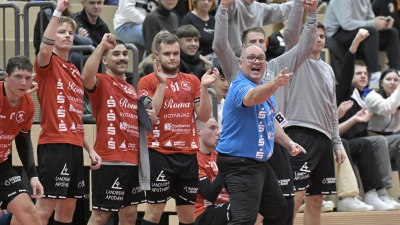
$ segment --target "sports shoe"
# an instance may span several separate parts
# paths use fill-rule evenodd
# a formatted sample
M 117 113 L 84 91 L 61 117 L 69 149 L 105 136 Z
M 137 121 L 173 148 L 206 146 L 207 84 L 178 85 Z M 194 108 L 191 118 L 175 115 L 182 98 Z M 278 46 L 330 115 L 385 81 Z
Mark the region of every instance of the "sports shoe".
M 378 195 L 376 191 L 370 191 L 365 194 L 364 201 L 366 204 L 371 205 L 373 206 L 375 211 L 388 211 L 395 210 L 394 206 L 391 205 L 386 203 L 379 198 Z
M 400 203 L 396 202 L 392 197 L 387 194 L 384 195 L 378 197 L 380 198 L 380 199 L 387 204 L 393 206 L 396 210 L 400 210 Z
M 323 199 L 321 210 L 321 212 L 332 212 L 334 208 L 335 205 L 334 204 L 332 201 L 324 201 Z
M 369 86 L 368 86 L 370 89 L 379 90 L 380 86 L 379 88 L 380 73 L 375 73 L 371 74 L 371 76 L 369 82 Z
M 372 207 L 372 209 L 373 209 L 372 205 L 371 207 L 367 207 L 367 205 L 359 200 L 357 197 L 346 197 L 337 201 L 337 211 L 342 212 L 356 212 L 369 211 L 368 209 Z

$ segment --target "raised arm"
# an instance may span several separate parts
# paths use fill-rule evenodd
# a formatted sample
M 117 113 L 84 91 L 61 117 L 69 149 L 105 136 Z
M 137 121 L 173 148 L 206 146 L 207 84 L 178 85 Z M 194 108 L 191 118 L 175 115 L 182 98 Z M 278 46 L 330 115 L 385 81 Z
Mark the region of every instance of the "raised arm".
M 380 115 L 387 116 L 394 114 L 397 110 L 400 105 L 400 85 L 398 85 L 396 89 L 391 95 L 391 96 L 385 99 L 379 94 L 374 91 L 370 92 L 365 98 L 365 102 L 367 106 L 372 113 Z
M 196 114 L 200 121 L 205 122 L 209 120 L 212 110 L 212 106 L 211 101 L 208 94 L 208 86 L 212 84 L 215 80 L 217 80 L 219 76 L 219 72 L 215 67 L 213 70 L 209 69 L 202 77 L 201 80 L 200 101 L 195 103 L 195 110 Z
M 235 55 L 229 43 L 228 38 L 228 8 L 235 0 L 223 0 L 217 10 L 215 18 L 216 23 L 215 24 L 215 29 L 213 45 L 213 49 L 219 60 L 220 65 L 223 71 L 224 75 L 227 80 L 229 84 L 238 76 L 235 71 L 239 71 L 238 66 L 238 59 Z
M 55 42 L 57 30 L 59 23 L 59 18 L 61 17 L 61 13 L 67 8 L 69 4 L 69 0 L 58 0 L 56 10 L 54 11 L 53 16 L 50 21 L 43 35 L 42 41 L 40 45 L 39 52 L 36 61 L 39 66 L 47 66 L 49 63 L 52 55 L 53 49 Z
M 287 51 L 294 47 L 299 41 L 302 24 L 302 20 L 304 9 L 302 5 L 302 0 L 294 0 L 293 7 L 290 13 L 286 24 L 284 30 L 284 38 L 286 51 Z
M 101 43 L 97 46 L 95 50 L 90 56 L 87 60 L 83 69 L 82 74 L 83 83 L 86 89 L 91 90 L 93 90 L 96 84 L 96 75 L 100 61 L 105 50 L 115 48 L 116 44 L 116 38 L 114 35 L 110 34 L 104 34 Z
M 336 90 L 337 105 L 344 101 L 349 99 L 352 94 L 352 81 L 354 74 L 355 52 L 356 54 L 359 44 L 369 36 L 368 30 L 363 29 L 359 29 L 359 30 L 350 47 L 345 57 L 344 62 L 341 68 L 340 73 L 336 75 L 336 80 L 337 78 L 338 84 Z

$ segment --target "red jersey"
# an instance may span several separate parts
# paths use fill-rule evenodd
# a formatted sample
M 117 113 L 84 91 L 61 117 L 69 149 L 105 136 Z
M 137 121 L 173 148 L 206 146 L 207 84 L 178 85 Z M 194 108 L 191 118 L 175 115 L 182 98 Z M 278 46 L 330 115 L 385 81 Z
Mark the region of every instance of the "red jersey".
M 42 129 L 39 137 L 38 144 L 44 144 L 65 143 L 83 147 L 84 128 L 82 120 L 82 109 L 83 111 L 82 101 L 84 92 L 83 83 L 81 75 L 75 66 L 70 62 L 65 61 L 53 53 L 50 63 L 45 67 L 40 67 L 35 61 L 34 68 L 36 75 L 36 79 L 39 88 L 37 92 L 38 99 L 41 107 L 41 127 Z
M 156 150 L 163 154 L 172 154 L 177 153 L 194 154 L 198 151 L 199 141 L 195 124 L 194 107 L 194 103 L 200 100 L 200 81 L 196 76 L 179 72 L 174 78 L 167 77 L 166 82 L 166 87 L 162 106 L 158 115 L 158 119 L 157 123 L 153 125 L 153 131 L 148 133 L 147 139 L 148 141 L 148 147 Z M 143 96 L 147 95 L 153 97 L 158 85 L 158 81 L 153 73 L 143 77 L 139 81 L 138 88 L 139 96 Z
M 12 142 L 19 133 L 21 131 L 27 131 L 31 130 L 32 125 L 33 121 L 35 108 L 34 103 L 31 97 L 26 94 L 20 98 L 18 103 L 14 107 L 7 99 L 4 87 L 4 82 L 0 82 L 0 163 L 4 162 L 8 157 L 11 151 Z
M 111 161 L 124 162 L 138 164 L 139 135 L 137 109 L 138 105 L 137 94 L 134 88 L 125 81 L 120 80 L 112 76 L 101 74 L 97 74 L 97 86 L 94 92 L 88 92 L 90 102 L 96 122 L 97 133 L 96 140 L 94 147 L 97 153 L 101 156 L 103 161 Z
M 218 174 L 218 168 L 216 164 L 217 157 L 218 153 L 214 150 L 211 150 L 211 154 L 209 155 L 203 153 L 199 151 L 197 155 L 199 170 L 199 178 L 208 179 L 212 183 Z M 229 202 L 229 195 L 224 187 L 221 192 L 218 196 L 215 202 L 210 202 L 205 199 L 198 192 L 197 199 L 195 205 L 195 218 L 202 214 L 208 206 L 213 205 L 225 203 Z

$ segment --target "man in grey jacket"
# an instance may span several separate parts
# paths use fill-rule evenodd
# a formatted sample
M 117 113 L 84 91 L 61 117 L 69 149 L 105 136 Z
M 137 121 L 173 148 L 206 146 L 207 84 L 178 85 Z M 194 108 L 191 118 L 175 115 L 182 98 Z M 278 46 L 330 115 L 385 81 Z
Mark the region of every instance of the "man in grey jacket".
M 308 10 L 308 14 L 303 37 L 295 39 L 300 43 L 289 51 L 279 57 L 267 62 L 266 73 L 263 78 L 269 81 L 279 74 L 282 68 L 287 67 L 287 72 L 295 72 L 301 65 L 311 54 L 314 44 L 316 36 L 316 3 L 308 5 L 299 0 L 294 0 L 292 12 L 287 23 L 289 29 L 297 28 L 298 33 L 300 32 L 301 22 L 297 15 L 301 17 L 304 10 L 303 6 Z M 235 55 L 228 40 L 228 11 L 230 6 L 234 0 L 223 0 L 217 11 L 216 18 L 216 23 L 215 36 L 213 46 L 214 51 L 220 60 L 220 65 L 228 82 L 231 83 L 237 76 L 239 72 L 239 67 L 234 65 L 238 65 L 239 60 Z M 292 224 L 293 212 L 293 195 L 293 185 L 292 172 L 290 167 L 289 156 L 279 145 L 275 144 L 274 149 L 274 153 L 268 161 L 276 174 L 284 196 L 285 196 L 289 207 L 289 214 L 286 224 Z M 266 51 L 265 38 L 265 33 L 261 27 L 253 27 L 244 31 L 242 37 L 242 49 L 255 44 Z M 287 90 L 281 87 L 277 89 L 276 96 L 277 104 L 280 111 L 284 112 L 285 93 Z M 292 13 L 296 13 L 296 16 L 292 16 Z M 239 36 L 239 33 L 233 35 Z
M 378 55 L 379 51 L 385 51 L 387 55 L 389 63 L 389 67 L 400 70 L 399 53 L 399 48 L 398 31 L 393 26 L 394 18 L 379 16 L 375 17 L 370 0 L 332 0 L 329 5 L 326 15 L 324 23 L 326 27 L 326 32 L 328 37 L 332 37 L 346 49 L 349 48 L 360 28 L 363 28 L 369 31 L 369 37 L 361 44 L 359 49 L 363 54 L 364 59 L 371 73 L 369 87 L 375 89 L 379 89 L 379 84 L 380 72 Z

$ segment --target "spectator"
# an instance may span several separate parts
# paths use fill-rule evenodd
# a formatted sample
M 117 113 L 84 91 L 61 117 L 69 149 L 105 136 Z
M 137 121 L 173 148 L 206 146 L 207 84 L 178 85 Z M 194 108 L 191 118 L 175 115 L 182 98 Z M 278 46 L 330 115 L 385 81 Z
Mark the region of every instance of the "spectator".
M 353 40 L 357 33 L 359 28 L 363 28 L 369 31 L 369 37 L 361 45 L 359 49 L 371 73 L 369 88 L 375 89 L 379 89 L 379 79 L 381 75 L 378 56 L 380 50 L 384 50 L 387 54 L 390 68 L 400 69 L 399 46 L 399 42 L 398 31 L 392 27 L 394 22 L 393 18 L 380 16 L 375 17 L 370 0 L 355 0 L 351 1 L 345 0 L 331 0 L 324 20 L 327 30 L 327 36 L 332 37 L 346 49 L 349 48 Z
M 380 90 L 377 92 L 373 91 L 369 93 L 365 99 L 366 105 L 370 111 L 373 115 L 368 125 L 369 135 L 383 135 L 390 139 L 395 139 L 399 141 L 390 144 L 393 146 L 389 147 L 395 149 L 397 144 L 400 144 L 400 134 L 393 134 L 396 130 L 400 123 L 400 79 L 398 71 L 394 69 L 388 69 L 382 73 L 380 80 Z M 400 170 L 400 152 L 395 150 L 391 154 L 391 158 L 396 159 L 397 169 Z
M 216 8 L 216 0 L 193 0 L 192 2 L 193 6 L 193 10 L 185 15 L 182 20 L 181 25 L 191 24 L 196 27 L 200 34 L 199 42 L 202 50 L 201 53 L 206 58 L 211 61 L 213 52 L 212 47 L 212 43 L 214 39 L 215 20 L 213 16 L 209 15 L 210 11 Z
M 239 57 L 242 50 L 242 43 L 240 39 L 240 34 L 246 29 L 253 27 L 261 27 L 265 25 L 278 23 L 282 22 L 288 18 L 291 9 L 293 5 L 293 2 L 278 4 L 270 4 L 260 3 L 256 1 L 250 0 L 235 0 L 233 4 L 228 8 L 229 22 L 228 28 L 229 32 L 228 38 L 230 44 L 235 55 Z
M 199 49 L 199 40 L 200 34 L 198 30 L 194 26 L 189 24 L 190 25 L 184 25 L 178 28 L 176 34 L 180 41 L 181 52 L 180 56 L 181 60 L 179 67 L 179 70 L 184 73 L 196 75 L 201 81 L 201 78 L 204 74 L 206 72 L 205 63 L 201 60 L 200 55 L 201 51 Z
M 100 43 L 102 38 L 105 33 L 110 33 L 109 27 L 100 17 L 104 4 L 104 0 L 82 0 L 82 6 L 84 7 L 82 11 L 74 14 L 73 17 L 77 24 L 79 29 L 83 29 L 81 32 L 87 37 L 88 37 L 92 40 L 92 44 L 95 48 Z
M 222 129 L 222 117 L 225 98 L 227 94 L 229 86 L 229 84 L 224 75 L 222 70 L 219 66 L 215 67 L 220 71 L 219 77 L 211 86 L 211 87 L 216 93 L 217 97 L 218 121 L 218 128 L 220 132 Z
M 179 27 L 179 18 L 172 10 L 176 5 L 178 0 L 172 0 L 168 1 L 161 1 L 158 7 L 147 15 L 144 20 L 142 30 L 145 46 L 146 56 L 151 54 L 151 50 L 153 40 L 157 33 L 162 30 L 166 30 L 174 34 Z
M 285 43 L 283 35 L 284 35 L 284 26 L 283 28 L 271 34 L 268 38 L 268 43 L 267 47 L 266 56 L 268 61 L 281 55 L 285 52 Z M 285 26 L 287 21 L 283 21 L 283 25 Z
M 373 0 L 372 5 L 373 11 L 376 17 L 381 16 L 387 17 L 389 16 L 393 18 L 394 20 L 393 27 L 397 29 L 398 33 L 400 33 L 400 17 L 398 7 L 398 1 L 396 0 Z
M 143 25 L 145 18 L 147 14 L 155 9 L 156 5 L 154 1 L 146 0 L 120 0 L 118 4 L 118 8 L 115 14 L 113 23 L 114 25 L 115 33 L 118 39 L 126 43 L 133 43 L 143 48 L 146 48 L 144 37 L 142 33 Z
M 338 122 L 343 123 L 340 128 L 341 132 L 341 137 L 347 140 L 362 137 L 372 142 L 374 150 L 374 154 L 380 179 L 382 179 L 383 187 L 377 190 L 376 193 L 370 192 L 371 196 L 365 196 L 366 203 L 374 206 L 372 201 L 367 200 L 369 199 L 376 199 L 376 194 L 385 204 L 389 204 L 395 208 L 399 208 L 400 204 L 392 199 L 387 192 L 387 189 L 393 186 L 390 163 L 390 154 L 398 151 L 399 144 L 395 145 L 393 144 L 398 143 L 398 139 L 394 138 L 386 138 L 382 136 L 368 136 L 368 122 L 358 122 L 351 118 L 361 110 L 365 111 L 366 105 L 361 97 L 363 90 L 368 85 L 367 68 L 364 63 L 355 60 L 355 53 L 358 48 L 350 48 L 346 55 L 340 76 L 337 76 L 338 85 L 337 86 L 337 103 L 340 104 L 344 101 L 353 100 L 353 105 Z M 356 38 L 353 42 L 357 42 Z M 352 45 L 353 47 L 358 45 Z

